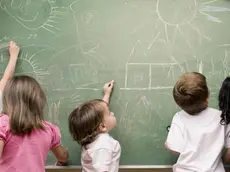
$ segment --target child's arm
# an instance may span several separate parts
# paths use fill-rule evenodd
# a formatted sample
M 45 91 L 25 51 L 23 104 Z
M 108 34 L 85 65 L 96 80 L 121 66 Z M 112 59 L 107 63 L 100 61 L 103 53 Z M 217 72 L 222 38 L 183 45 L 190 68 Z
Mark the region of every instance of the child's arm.
M 109 172 L 112 161 L 112 153 L 111 151 L 107 149 L 101 148 L 101 149 L 93 151 L 90 155 L 92 158 L 92 164 L 94 169 L 92 170 L 95 172 Z
M 65 165 L 67 163 L 69 155 L 67 149 L 66 149 L 62 146 L 61 145 L 56 147 L 55 147 L 51 149 L 51 150 L 55 156 L 57 160 L 57 165 Z
M 56 165 L 65 165 L 67 164 L 69 155 L 67 149 L 62 146 L 61 143 L 61 134 L 60 130 L 57 126 L 53 125 L 50 125 L 52 133 L 51 148 L 51 150 L 55 156 L 57 161 Z
M 14 73 L 15 69 L 18 56 L 19 52 L 19 48 L 15 42 L 14 41 L 10 41 L 9 48 L 10 59 L 3 75 L 3 76 L 0 81 L 0 91 L 4 91 L 3 90 L 7 83 L 12 77 Z
M 0 141 L 0 159 L 1 159 L 4 146 L 4 143 L 1 139 Z
M 173 119 L 171 125 L 167 138 L 166 142 L 165 143 L 165 148 L 171 152 L 172 153 L 178 155 L 180 154 L 184 147 L 185 139 L 184 141 L 183 130 L 184 124 L 181 122 L 180 117 L 176 114 Z
M 181 154 L 179 152 L 172 150 L 171 150 L 167 144 L 167 142 L 165 142 L 165 148 L 173 154 L 177 155 Z
M 228 148 L 225 152 L 223 156 L 223 162 L 226 163 L 230 163 L 230 148 Z
M 110 100 L 110 95 L 111 95 L 114 84 L 114 80 L 113 80 L 110 82 L 105 84 L 104 87 L 104 95 L 103 100 L 109 104 Z

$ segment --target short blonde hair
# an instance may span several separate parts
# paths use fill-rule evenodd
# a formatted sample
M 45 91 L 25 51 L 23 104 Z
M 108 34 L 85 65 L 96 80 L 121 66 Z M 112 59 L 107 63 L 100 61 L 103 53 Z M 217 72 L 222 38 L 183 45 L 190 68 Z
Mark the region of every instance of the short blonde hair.
M 3 94 L 3 113 L 9 115 L 10 123 L 10 129 L 13 134 L 18 135 L 25 135 L 30 134 L 36 129 L 44 129 L 43 122 L 44 110 L 46 103 L 46 97 L 42 89 L 37 81 L 33 78 L 29 76 L 15 76 L 9 81 L 4 89 Z
M 187 72 L 180 77 L 176 83 L 173 90 L 173 95 L 174 99 L 178 106 L 179 106 L 186 112 L 191 115 L 194 115 L 201 112 L 202 111 L 207 108 L 208 105 L 205 101 L 208 99 L 209 95 L 209 91 L 207 86 L 206 77 L 203 75 L 197 72 Z

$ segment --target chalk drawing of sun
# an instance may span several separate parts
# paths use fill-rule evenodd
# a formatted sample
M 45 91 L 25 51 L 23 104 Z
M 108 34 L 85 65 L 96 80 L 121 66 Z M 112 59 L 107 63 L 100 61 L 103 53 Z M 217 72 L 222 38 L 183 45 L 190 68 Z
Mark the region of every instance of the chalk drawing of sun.
M 17 63 L 15 74 L 16 75 L 28 75 L 33 77 L 37 79 L 40 84 L 44 85 L 44 80 L 46 76 L 47 75 L 49 74 L 40 64 L 39 60 L 37 58 L 39 54 L 40 53 L 48 49 L 43 47 L 36 51 L 31 53 L 31 52 L 22 51 L 18 60 Z M 5 50 L 0 53 L 0 76 L 2 76 L 4 72 L 6 65 L 8 62 L 8 55 Z M 27 46 L 31 48 L 33 46 Z
M 35 31 L 39 29 L 43 29 L 53 34 L 57 35 L 60 31 L 59 24 L 66 14 L 67 10 L 67 8 L 57 6 L 56 1 L 54 0 L 33 0 L 35 1 L 27 0 L 0 0 L 0 8 L 4 11 L 10 16 L 17 22 L 21 25 L 28 30 L 30 30 Z M 38 10 L 33 10 L 36 9 Z
M 200 23 L 198 27 L 197 21 L 201 22 L 204 18 L 207 22 L 208 21 L 220 24 L 224 22 L 217 16 L 221 13 L 230 12 L 230 6 L 228 3 L 228 7 L 224 6 L 223 8 L 223 1 L 221 2 L 218 0 L 175 0 L 171 1 L 165 0 L 157 0 L 156 5 L 156 13 L 157 17 L 156 22 L 156 28 L 159 27 L 162 31 L 163 29 L 166 41 L 171 41 L 174 43 L 176 39 L 179 35 L 183 37 L 189 47 L 192 47 L 192 43 L 190 41 L 188 34 L 188 30 L 195 32 L 196 34 L 191 35 L 191 31 L 190 34 L 193 38 L 199 36 L 199 44 L 202 44 L 203 40 L 211 41 L 211 38 L 205 32 L 200 30 Z

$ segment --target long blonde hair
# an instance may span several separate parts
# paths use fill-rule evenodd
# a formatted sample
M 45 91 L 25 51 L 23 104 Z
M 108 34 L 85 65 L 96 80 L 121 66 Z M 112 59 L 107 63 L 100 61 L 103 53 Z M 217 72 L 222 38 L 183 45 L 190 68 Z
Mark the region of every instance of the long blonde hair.
M 10 129 L 13 134 L 18 135 L 25 135 L 30 134 L 36 129 L 44 129 L 43 123 L 44 117 L 44 110 L 46 103 L 46 97 L 41 87 L 37 81 L 33 78 L 29 76 L 15 76 L 9 81 L 4 89 L 3 94 L 3 113 L 9 115 L 10 123 Z

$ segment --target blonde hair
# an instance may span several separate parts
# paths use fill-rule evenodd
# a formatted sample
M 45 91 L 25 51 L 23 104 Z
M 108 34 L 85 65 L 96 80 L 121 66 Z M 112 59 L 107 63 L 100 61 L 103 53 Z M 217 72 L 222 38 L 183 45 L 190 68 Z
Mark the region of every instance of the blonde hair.
M 13 134 L 18 135 L 25 135 L 30 134 L 36 129 L 44 129 L 43 122 L 44 110 L 46 103 L 46 97 L 42 89 L 37 81 L 33 78 L 29 76 L 15 76 L 9 81 L 4 89 L 3 94 L 3 113 L 9 115 L 10 123 L 10 129 Z
M 173 90 L 173 95 L 174 99 L 178 106 L 179 106 L 186 112 L 191 115 L 194 115 L 201 112 L 202 111 L 207 108 L 208 104 L 207 106 L 206 100 L 207 100 L 209 96 L 209 92 L 205 76 L 199 73 L 195 72 L 188 72 L 184 74 L 183 74 L 176 83 Z
M 77 141 L 81 146 L 85 146 L 93 142 L 98 134 L 100 133 L 99 128 L 100 125 L 103 121 L 105 112 L 105 108 L 102 103 L 107 104 L 106 102 L 100 99 L 96 99 L 82 104 L 78 107 L 72 111 L 69 117 L 69 130 L 73 140 Z

